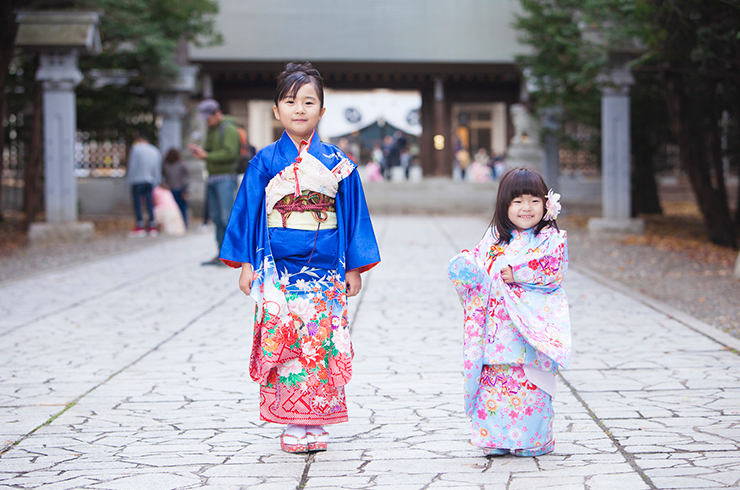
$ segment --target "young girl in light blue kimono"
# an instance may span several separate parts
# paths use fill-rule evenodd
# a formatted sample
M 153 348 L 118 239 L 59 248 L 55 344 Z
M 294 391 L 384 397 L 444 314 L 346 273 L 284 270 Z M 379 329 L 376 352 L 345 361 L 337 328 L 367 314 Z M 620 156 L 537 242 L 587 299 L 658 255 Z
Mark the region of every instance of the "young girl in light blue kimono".
M 492 223 L 479 244 L 472 252 L 465 250 L 450 261 L 448 272 L 464 307 L 464 347 L 465 409 L 472 422 L 471 444 L 482 448 L 486 455 L 540 456 L 554 450 L 552 398 L 555 394 L 555 376 L 559 369 L 567 368 L 571 353 L 570 323 L 567 299 L 561 285 L 568 264 L 566 232 L 559 230 L 555 220 L 560 210 L 559 195 L 548 190 L 543 178 L 533 170 L 520 168 L 510 170 L 501 178 Z

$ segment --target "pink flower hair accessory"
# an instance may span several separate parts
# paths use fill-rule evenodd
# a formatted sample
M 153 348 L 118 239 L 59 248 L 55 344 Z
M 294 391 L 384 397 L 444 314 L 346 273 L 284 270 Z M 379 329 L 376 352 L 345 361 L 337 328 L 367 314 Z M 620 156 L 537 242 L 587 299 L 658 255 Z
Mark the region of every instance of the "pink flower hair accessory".
M 560 197 L 560 194 L 554 192 L 550 188 L 546 197 L 546 201 L 545 206 L 547 211 L 543 218 L 544 220 L 548 221 L 552 221 L 556 219 L 559 214 L 561 210 L 561 205 L 559 201 Z

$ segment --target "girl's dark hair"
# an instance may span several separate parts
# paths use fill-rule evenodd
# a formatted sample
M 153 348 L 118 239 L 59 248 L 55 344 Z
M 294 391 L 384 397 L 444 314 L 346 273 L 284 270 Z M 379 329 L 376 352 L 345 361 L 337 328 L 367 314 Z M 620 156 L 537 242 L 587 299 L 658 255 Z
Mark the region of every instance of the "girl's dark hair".
M 523 168 L 511 168 L 500 179 L 493 217 L 490 226 L 495 226 L 498 233 L 497 245 L 508 244 L 512 236 L 512 230 L 517 227 L 508 219 L 508 210 L 513 200 L 517 197 L 523 195 L 531 195 L 542 199 L 544 209 L 548 188 L 542 176 L 535 170 Z M 545 207 L 542 220 L 535 226 L 535 236 L 548 224 L 558 229 L 555 219 L 549 222 L 543 219 L 547 211 Z
M 166 154 L 164 158 L 164 162 L 167 163 L 174 163 L 180 160 L 181 159 L 180 154 L 180 153 L 177 149 L 173 148 L 171 148 Z
M 314 68 L 309 61 L 304 63 L 287 63 L 285 69 L 278 77 L 274 101 L 276 107 L 279 101 L 288 98 L 295 98 L 298 91 L 302 86 L 308 83 L 312 83 L 318 95 L 320 104 L 320 108 L 323 108 L 324 98 L 324 83 L 319 71 Z

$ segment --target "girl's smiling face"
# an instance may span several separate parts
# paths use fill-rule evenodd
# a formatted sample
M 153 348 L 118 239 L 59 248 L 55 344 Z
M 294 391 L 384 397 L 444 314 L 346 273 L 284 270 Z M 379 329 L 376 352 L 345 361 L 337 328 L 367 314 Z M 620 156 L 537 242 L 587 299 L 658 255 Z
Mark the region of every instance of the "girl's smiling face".
M 531 228 L 537 225 L 543 217 L 544 213 L 544 203 L 541 197 L 526 194 L 515 197 L 510 204 L 508 210 L 508 218 L 516 227 L 520 231 Z
M 317 126 L 325 111 L 321 106 L 319 97 L 315 87 L 312 83 L 307 83 L 301 86 L 294 97 L 287 97 L 279 101 L 277 106 L 273 106 L 274 116 L 278 119 L 294 142 L 298 146 L 301 140 L 308 140 Z

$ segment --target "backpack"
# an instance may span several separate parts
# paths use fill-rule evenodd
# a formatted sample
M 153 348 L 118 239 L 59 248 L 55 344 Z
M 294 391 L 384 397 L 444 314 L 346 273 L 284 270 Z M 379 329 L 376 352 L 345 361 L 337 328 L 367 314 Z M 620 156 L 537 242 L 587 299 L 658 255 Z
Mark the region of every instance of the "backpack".
M 223 141 L 223 132 L 226 124 L 235 124 L 239 136 L 240 148 L 240 155 L 236 165 L 235 171 L 238 175 L 246 172 L 249 162 L 254 155 L 252 148 L 248 145 L 246 129 L 240 126 L 235 122 L 231 120 L 226 120 L 221 125 L 219 129 L 220 140 Z

